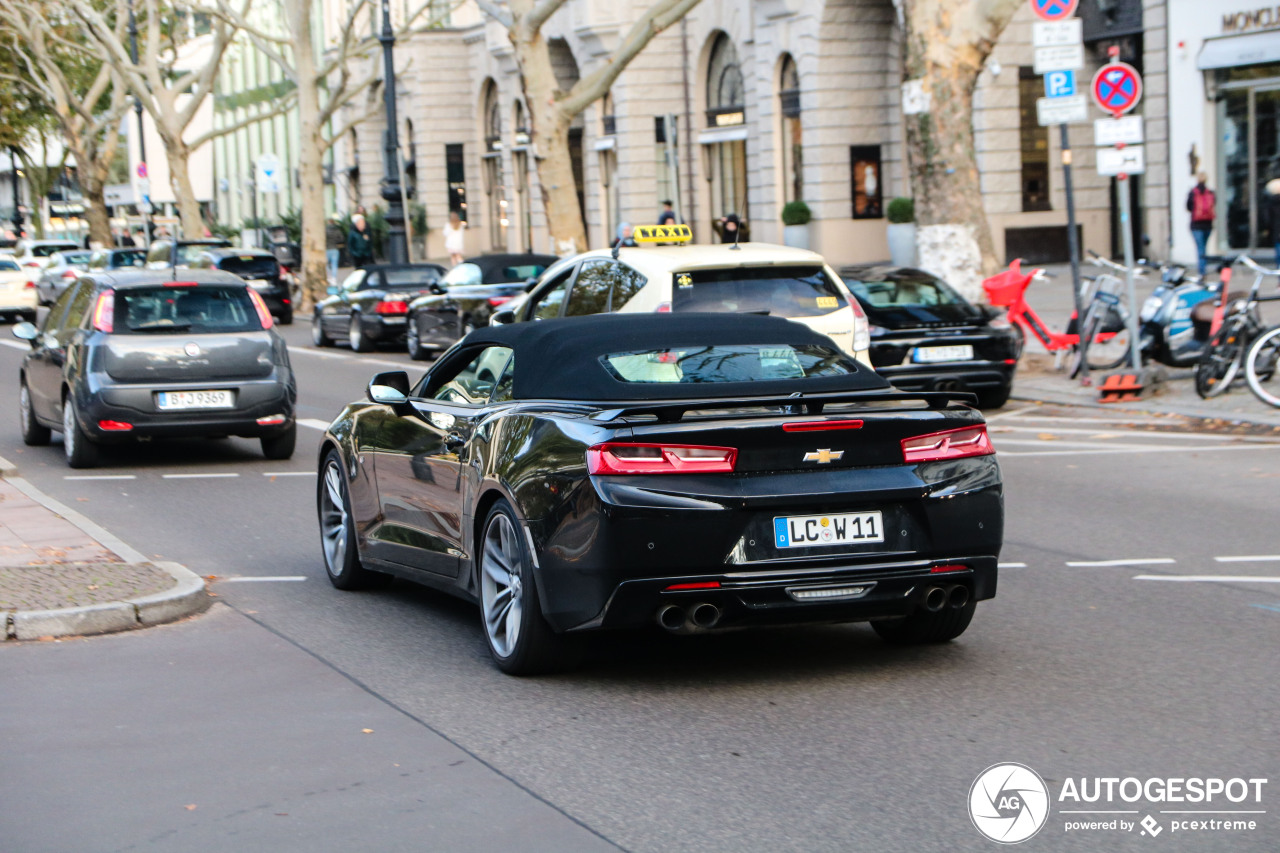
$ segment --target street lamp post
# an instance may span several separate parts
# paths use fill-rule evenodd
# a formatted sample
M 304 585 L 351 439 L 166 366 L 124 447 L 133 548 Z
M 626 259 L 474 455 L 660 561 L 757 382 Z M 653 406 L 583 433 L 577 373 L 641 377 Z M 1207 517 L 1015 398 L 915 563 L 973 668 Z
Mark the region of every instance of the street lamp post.
M 10 152 L 12 175 L 13 216 L 14 234 L 20 238 L 22 236 L 23 220 L 20 203 L 19 178 L 21 174 L 18 165 L 17 148 L 11 147 Z
M 146 159 L 144 125 L 143 118 L 143 107 L 140 98 L 134 97 L 134 106 L 138 127 L 138 136 L 140 177 L 145 177 L 149 183 L 146 167 Z M 128 33 L 130 37 L 130 49 L 131 61 L 136 68 L 138 62 L 138 55 L 137 38 L 138 32 L 133 4 L 133 0 L 128 0 Z M 144 199 L 138 201 L 138 208 L 142 211 L 144 226 L 143 230 L 145 246 L 150 247 L 151 238 L 149 200 Z
M 387 262 L 395 264 L 408 263 L 408 251 L 405 227 L 405 212 L 403 207 L 398 164 L 398 150 L 396 94 L 393 53 L 395 39 L 392 27 L 389 0 L 381 0 L 383 22 L 379 40 L 383 47 L 385 108 L 387 129 L 384 134 L 384 176 L 381 184 L 380 195 L 387 202 L 388 210 L 386 217 L 389 231 L 387 251 Z

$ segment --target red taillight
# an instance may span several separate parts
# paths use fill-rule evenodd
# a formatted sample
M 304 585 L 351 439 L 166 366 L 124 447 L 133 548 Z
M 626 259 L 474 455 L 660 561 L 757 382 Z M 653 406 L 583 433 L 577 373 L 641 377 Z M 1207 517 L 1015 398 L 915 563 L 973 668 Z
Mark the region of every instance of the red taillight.
M 265 303 L 260 295 L 251 288 L 245 287 L 258 315 L 261 325 L 264 330 L 272 328 L 273 323 L 273 319 Z
M 108 431 L 130 431 L 134 427 L 130 423 L 111 420 L 100 420 L 97 425 L 101 430 Z
M 502 297 L 492 297 L 488 298 L 488 304 L 492 307 L 496 307 L 510 301 L 514 297 L 507 296 Z
M 671 303 L 667 302 L 664 302 L 659 304 L 655 310 L 656 313 L 670 313 L 672 310 Z
M 36 261 L 29 261 L 22 264 L 27 268 L 40 268 L 40 263 Z
M 24 289 L 32 289 L 36 288 L 36 283 L 31 280 L 27 280 L 24 285 Z
M 702 582 L 675 584 L 665 587 L 663 591 L 701 590 L 708 589 L 717 589 L 721 586 L 720 582 L 711 581 L 713 582 Z
M 408 303 L 404 301 L 380 301 L 375 308 L 375 313 L 382 315 L 403 315 L 408 313 Z
M 950 573 L 970 570 L 968 566 L 955 564 L 957 565 L 944 565 L 931 568 L 930 573 Z
M 995 454 L 995 450 L 990 441 L 985 424 L 955 429 L 901 440 L 901 443 L 905 462 L 920 462 L 970 457 Z
M 76 271 L 72 270 L 67 270 L 62 273 L 61 278 L 66 279 L 75 279 L 78 275 Z
M 734 469 L 738 451 L 734 448 L 684 445 L 625 443 L 605 443 L 590 448 L 586 454 L 589 473 L 595 475 L 693 473 L 731 473 Z
M 863 426 L 863 420 L 828 420 L 824 421 L 793 422 L 782 424 L 785 432 L 800 432 L 859 429 Z
M 288 298 L 282 298 L 282 303 L 286 305 L 291 304 L 291 300 Z
M 95 330 L 106 333 L 113 333 L 115 295 L 113 290 L 108 290 L 100 293 L 94 309 L 92 326 Z

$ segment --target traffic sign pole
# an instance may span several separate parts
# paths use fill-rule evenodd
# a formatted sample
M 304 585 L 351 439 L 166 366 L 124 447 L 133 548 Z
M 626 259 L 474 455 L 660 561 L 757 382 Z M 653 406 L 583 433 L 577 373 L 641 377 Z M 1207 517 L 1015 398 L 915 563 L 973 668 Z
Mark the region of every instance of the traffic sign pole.
M 1084 338 L 1083 331 L 1084 315 L 1080 287 L 1080 253 L 1074 200 L 1072 170 L 1072 155 L 1067 124 L 1059 124 L 1065 192 L 1068 218 L 1068 243 L 1071 271 L 1073 300 L 1077 321 L 1077 333 L 1080 337 L 1079 345 L 1083 353 L 1080 361 L 1081 385 L 1091 384 L 1087 359 L 1083 354 L 1087 354 L 1087 342 Z

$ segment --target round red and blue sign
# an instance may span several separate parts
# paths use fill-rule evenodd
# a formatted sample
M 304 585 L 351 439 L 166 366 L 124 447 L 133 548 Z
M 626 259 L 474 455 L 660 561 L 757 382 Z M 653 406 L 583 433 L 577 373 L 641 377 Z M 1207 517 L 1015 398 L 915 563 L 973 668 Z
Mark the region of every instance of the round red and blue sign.
M 1063 20 L 1072 16 L 1076 10 L 1079 0 L 1030 0 L 1031 7 L 1037 16 L 1044 20 L 1051 21 Z
M 1100 108 L 1116 117 L 1120 116 L 1132 110 L 1141 99 L 1143 87 L 1141 76 L 1137 70 L 1129 64 L 1121 62 L 1114 62 L 1101 67 L 1092 79 L 1091 90 L 1095 102 Z

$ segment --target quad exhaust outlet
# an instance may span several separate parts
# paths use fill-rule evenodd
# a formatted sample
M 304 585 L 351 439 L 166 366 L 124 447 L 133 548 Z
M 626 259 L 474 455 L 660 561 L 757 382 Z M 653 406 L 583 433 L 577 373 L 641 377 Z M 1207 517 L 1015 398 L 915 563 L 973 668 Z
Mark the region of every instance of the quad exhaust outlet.
M 703 601 L 686 609 L 674 604 L 668 604 L 659 608 L 655 615 L 657 623 L 666 630 L 673 633 L 688 633 L 712 629 L 719 623 L 722 613 L 718 606 Z

